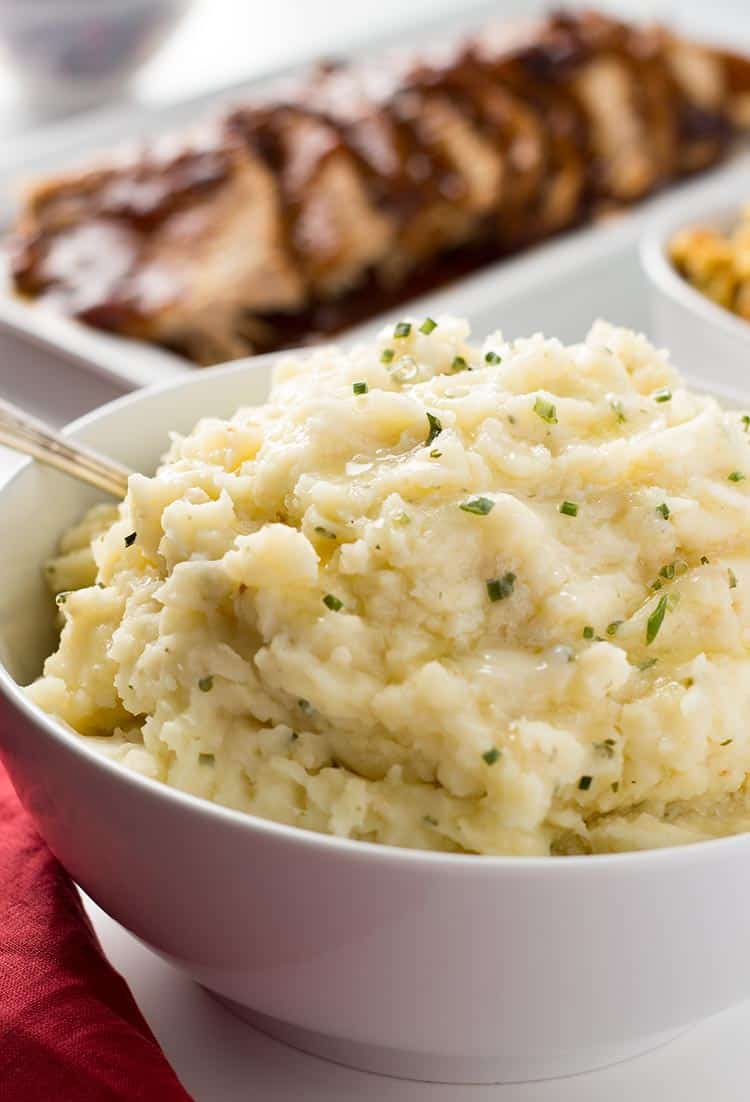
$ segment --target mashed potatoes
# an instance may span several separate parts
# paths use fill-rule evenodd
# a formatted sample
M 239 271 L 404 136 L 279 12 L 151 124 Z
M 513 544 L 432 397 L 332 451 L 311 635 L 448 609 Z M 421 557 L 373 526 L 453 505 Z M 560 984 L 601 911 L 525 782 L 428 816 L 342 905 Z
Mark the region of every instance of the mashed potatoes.
M 134 475 L 120 511 L 101 507 L 67 538 L 49 572 L 64 620 L 60 647 L 29 692 L 33 699 L 126 766 L 221 804 L 306 829 L 395 845 L 490 854 L 546 854 L 631 849 L 691 841 L 750 828 L 746 781 L 750 763 L 750 418 L 687 390 L 675 370 L 642 337 L 598 323 L 584 343 L 569 348 L 540 336 L 505 344 L 498 333 L 476 349 L 462 321 L 426 319 L 389 328 L 375 345 L 350 353 L 325 350 L 281 362 L 266 406 L 239 410 L 229 421 L 205 419 L 185 438 L 176 438 L 156 476 Z

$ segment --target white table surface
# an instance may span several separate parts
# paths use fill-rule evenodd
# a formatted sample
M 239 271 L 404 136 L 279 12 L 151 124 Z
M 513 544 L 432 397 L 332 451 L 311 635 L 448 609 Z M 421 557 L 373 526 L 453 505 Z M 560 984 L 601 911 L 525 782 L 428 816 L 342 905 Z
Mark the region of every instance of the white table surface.
M 697 1026 L 669 1045 L 632 1061 L 593 1074 L 553 1082 L 503 1087 L 453 1087 L 400 1082 L 349 1070 L 297 1052 L 254 1031 L 132 937 L 88 899 L 86 905 L 109 959 L 128 981 L 141 1008 L 185 1086 L 197 1102 L 419 1102 L 637 1102 L 745 1102 L 750 1071 L 750 1002 Z M 158 103 L 211 88 L 322 51 L 330 51 L 352 38 L 417 21 L 425 13 L 446 13 L 461 7 L 460 0 L 379 0 L 367 7 L 367 30 L 363 32 L 363 5 L 341 0 L 276 0 L 272 6 L 243 0 L 200 0 L 161 55 L 148 66 L 135 85 L 134 94 L 139 101 Z M 115 388 L 82 372 L 57 367 L 42 378 L 37 356 L 27 348 L 5 349 L 0 369 L 0 391 L 60 423 L 117 394 Z M 682 23 L 726 37 L 734 26 L 747 34 L 750 15 L 746 0 L 715 0 L 710 6 L 699 2 L 628 0 L 615 5 L 634 12 L 677 16 Z M 0 64 L 0 139 L 9 151 L 14 141 L 33 142 L 32 122 L 10 72 Z M 520 10 L 522 0 L 505 0 L 497 9 Z M 0 474 L 13 460 L 0 448 Z
M 196 1102 L 496 1102 L 747 1102 L 750 1061 L 747 1039 L 750 1028 L 750 1002 L 694 1027 L 670 1044 L 638 1058 L 595 1073 L 560 1080 L 508 1086 L 472 1086 L 436 1085 L 399 1081 L 350 1070 L 301 1053 L 259 1033 L 218 1004 L 208 994 L 144 947 L 88 899 L 86 905 L 110 961 L 125 975 L 140 1006 L 172 1064 Z

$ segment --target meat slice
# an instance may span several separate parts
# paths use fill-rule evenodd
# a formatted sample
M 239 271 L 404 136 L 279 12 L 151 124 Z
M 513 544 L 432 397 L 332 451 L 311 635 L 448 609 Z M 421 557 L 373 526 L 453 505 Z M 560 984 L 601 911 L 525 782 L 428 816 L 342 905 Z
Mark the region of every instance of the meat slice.
M 292 104 L 265 109 L 246 108 L 235 111 L 228 119 L 228 129 L 241 135 L 248 148 L 264 159 L 279 183 L 286 241 L 297 261 L 310 294 L 323 299 L 342 294 L 361 281 L 366 273 L 382 260 L 392 242 L 394 231 L 393 220 L 370 199 L 364 170 L 336 128 L 308 108 Z
M 167 154 L 158 149 L 123 163 L 118 169 L 96 170 L 54 180 L 31 192 L 11 253 L 15 283 L 24 294 L 35 295 L 94 325 L 178 348 L 198 362 L 214 362 L 247 354 L 254 344 L 247 328 L 247 311 L 297 311 L 305 304 L 306 288 L 284 245 L 277 185 L 265 165 L 238 144 L 229 142 L 215 148 L 184 149 Z

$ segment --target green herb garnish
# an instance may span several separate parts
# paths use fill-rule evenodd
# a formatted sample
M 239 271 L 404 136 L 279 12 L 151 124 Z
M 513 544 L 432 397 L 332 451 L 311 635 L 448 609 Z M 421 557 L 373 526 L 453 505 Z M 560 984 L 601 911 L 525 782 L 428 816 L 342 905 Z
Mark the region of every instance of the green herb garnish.
M 513 592 L 516 576 L 513 572 L 508 572 L 501 577 L 487 580 L 486 587 L 489 598 L 492 602 L 502 600 L 510 596 Z
M 130 547 L 135 541 L 137 537 L 137 532 L 132 532 L 124 538 L 124 543 L 126 547 Z
M 441 457 L 443 453 L 437 449 L 430 450 L 429 456 L 430 458 L 437 459 Z
M 626 422 L 626 417 L 624 413 L 624 408 L 622 402 L 618 399 L 610 399 L 610 406 L 615 413 L 618 424 Z
M 481 496 L 460 504 L 459 507 L 462 511 L 480 516 L 484 516 L 490 513 L 496 502 L 486 497 Z
M 744 426 L 744 431 L 747 433 L 750 428 L 750 415 L 744 414 L 741 419 Z
M 729 738 L 722 741 L 719 745 L 722 747 L 726 746 L 732 743 L 734 739 L 730 738 Z
M 489 766 L 494 764 L 501 758 L 501 751 L 497 747 L 493 747 L 482 754 L 483 759 Z
M 421 333 L 428 335 L 433 332 L 436 327 L 437 327 L 437 323 L 430 317 L 426 317 L 422 324 L 419 328 Z
M 551 424 L 557 424 L 556 408 L 554 404 L 538 395 L 534 403 L 533 410 L 544 422 Z
M 737 483 L 744 480 L 746 478 L 745 474 L 739 471 L 733 471 L 727 476 L 730 481 Z
M 734 572 L 731 568 L 728 568 L 729 589 L 733 589 L 737 587 L 737 580 L 736 576 Z
M 660 576 L 668 580 L 672 580 L 675 575 L 675 564 L 673 563 L 664 565 L 659 572 Z
M 637 668 L 642 672 L 644 672 L 653 667 L 657 663 L 658 659 L 655 657 L 651 657 L 638 664 Z
M 707 556 L 703 555 L 702 557 L 701 555 L 700 561 L 701 565 L 707 565 L 711 562 L 710 561 Z
M 584 775 L 580 777 L 578 784 L 578 788 L 583 791 L 587 791 L 590 787 L 592 783 L 593 778 L 589 775 Z
M 500 355 L 494 351 L 491 350 L 486 353 L 484 358 L 486 363 L 493 365 L 496 365 L 502 362 L 502 359 Z
M 332 594 L 326 594 L 323 598 L 323 602 L 331 611 L 340 611 L 343 607 L 343 602 L 334 595 Z
M 666 503 L 662 503 L 656 507 L 656 512 L 660 514 L 665 520 L 669 518 L 670 512 L 668 505 Z
M 655 608 L 648 618 L 646 632 L 646 645 L 650 645 L 656 637 L 662 625 L 667 610 L 668 602 L 667 595 L 660 598 Z
M 394 329 L 394 338 L 403 339 L 409 336 L 411 332 L 411 324 L 407 322 L 398 322 Z
M 430 815 L 423 816 L 423 821 L 427 824 L 433 827 L 438 827 L 438 820 Z
M 667 388 L 662 389 L 657 391 L 652 395 L 656 403 L 664 403 L 670 401 L 672 398 L 672 392 Z
M 405 526 L 411 523 L 411 517 L 407 513 L 402 511 L 394 517 L 393 523 L 399 526 Z
M 385 348 L 381 353 L 380 359 L 382 363 L 387 364 L 391 363 L 393 361 L 395 354 L 395 350 L 392 348 Z
M 454 373 L 470 370 L 469 364 L 463 356 L 458 355 L 454 357 L 451 366 L 451 371 Z
M 616 742 L 614 738 L 609 737 L 600 742 L 596 742 L 592 745 L 595 751 L 609 758 L 614 757 L 614 749 Z
M 617 620 L 612 622 L 607 626 L 606 631 L 609 636 L 614 636 L 623 622 L 622 620 Z
M 354 382 L 352 385 L 354 395 L 360 395 L 368 393 L 368 383 L 365 381 L 361 381 L 359 382 Z
M 198 686 L 201 692 L 209 692 L 213 688 L 214 680 L 213 675 L 209 675 L 202 678 L 198 681 Z
M 299 698 L 297 703 L 300 710 L 305 714 L 309 715 L 312 711 L 312 707 L 309 701 L 303 698 Z
M 582 634 L 584 639 L 590 640 L 594 638 L 594 628 L 591 626 L 584 626 Z
M 559 507 L 559 513 L 572 517 L 576 517 L 578 513 L 579 507 L 577 503 L 571 502 L 566 500 L 561 503 Z
M 211 753 L 199 753 L 199 764 L 204 765 L 215 764 L 215 755 Z
M 336 540 L 337 538 L 336 533 L 328 529 L 323 526 L 317 525 L 319 526 L 315 526 L 314 531 L 318 534 L 328 539 Z
M 423 446 L 428 447 L 442 431 L 442 424 L 438 417 L 429 412 L 426 412 L 426 416 L 429 424 L 429 431 Z
M 55 599 L 58 606 L 65 604 L 69 595 L 71 591 L 65 591 L 57 594 Z

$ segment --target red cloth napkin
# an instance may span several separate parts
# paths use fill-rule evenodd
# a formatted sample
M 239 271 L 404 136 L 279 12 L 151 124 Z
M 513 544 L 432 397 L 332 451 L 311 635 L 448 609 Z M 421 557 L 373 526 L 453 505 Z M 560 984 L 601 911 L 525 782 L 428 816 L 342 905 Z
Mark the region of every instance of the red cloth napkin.
M 190 1102 L 134 1001 L 124 979 L 107 963 L 72 881 L 43 842 L 18 799 L 6 773 L 0 765 L 0 1101 L 19 1102 Z

